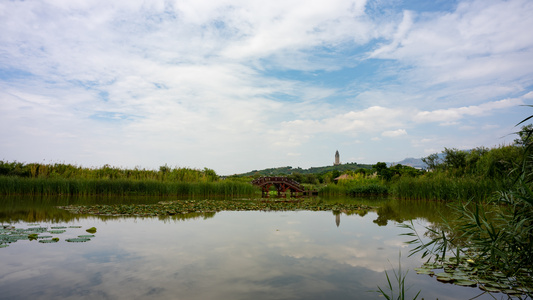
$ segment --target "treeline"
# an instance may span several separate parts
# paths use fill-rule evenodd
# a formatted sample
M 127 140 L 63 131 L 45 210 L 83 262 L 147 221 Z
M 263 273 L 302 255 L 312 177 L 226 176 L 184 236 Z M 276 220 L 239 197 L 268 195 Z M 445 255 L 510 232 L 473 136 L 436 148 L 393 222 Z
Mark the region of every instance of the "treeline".
M 440 153 L 434 153 L 422 159 L 428 166 L 426 170 L 419 170 L 408 166 L 396 165 L 389 167 L 383 161 L 373 165 L 371 170 L 355 172 L 345 172 L 343 178 L 334 186 L 329 185 L 320 189 L 323 194 L 391 194 L 397 197 L 406 199 L 455 200 L 470 200 L 483 201 L 488 199 L 499 191 L 508 190 L 512 187 L 518 176 L 524 160 L 525 152 L 532 139 L 530 134 L 533 129 L 533 125 L 526 125 L 518 132 L 519 138 L 511 145 L 503 145 L 492 148 L 480 147 L 470 150 L 460 150 L 453 148 L 446 148 Z
M 196 196 L 200 197 L 221 196 L 254 195 L 258 190 L 248 182 L 233 180 L 221 180 L 214 170 L 206 168 L 201 170 L 186 168 L 172 168 L 165 165 L 156 170 L 149 170 L 137 168 L 131 169 L 124 169 L 107 165 L 99 168 L 86 168 L 69 164 L 47 164 L 11 162 L 0 161 L 0 195 L 60 195 L 83 196 L 99 195 L 104 196 L 132 196 L 136 195 L 157 196 Z
M 516 143 L 512 145 L 504 145 L 490 149 L 482 147 L 467 151 L 445 148 L 441 156 L 433 154 L 423 159 L 428 165 L 428 172 L 421 177 L 402 177 L 394 183 L 394 194 L 402 198 L 419 199 L 454 200 L 472 200 L 484 201 L 493 196 L 495 192 L 510 189 L 518 175 L 517 172 L 524 156 L 524 147 Z
M 445 219 L 440 226 L 432 228 L 426 227 L 428 234 L 424 234 L 424 241 L 420 238 L 422 234 L 417 233 L 413 224 L 403 226 L 412 230 L 408 235 L 417 238 L 407 243 L 419 245 L 411 251 L 411 255 L 421 251 L 429 260 L 432 256 L 436 261 L 451 254 L 458 263 L 468 258 L 470 267 L 476 269 L 477 276 L 497 282 L 500 287 L 511 288 L 519 287 L 525 298 L 531 298 L 533 294 L 533 215 L 533 125 L 523 126 L 513 145 L 503 146 L 493 149 L 479 149 L 467 153 L 451 149 L 445 149 L 444 159 L 432 165 L 432 172 L 420 177 L 424 181 L 430 181 L 435 178 L 456 181 L 465 179 L 470 180 L 477 180 L 481 183 L 469 182 L 469 185 L 480 184 L 479 192 L 497 190 L 488 200 L 487 204 L 468 201 L 454 203 L 454 216 Z M 532 114 L 517 125 L 520 125 L 533 118 Z M 432 154 L 428 159 L 436 157 Z M 497 185 L 505 185 L 500 189 Z
M 261 170 L 254 170 L 250 172 L 246 173 L 233 175 L 232 177 L 253 177 L 255 178 L 263 176 L 287 176 L 296 175 L 301 176 L 305 179 L 306 178 L 317 178 L 321 184 L 324 179 L 326 174 L 331 174 L 335 172 L 338 174 L 349 171 L 353 171 L 361 169 L 371 169 L 371 165 L 365 164 L 360 164 L 353 162 L 354 163 L 349 163 L 319 167 L 312 167 L 307 169 L 299 168 L 301 167 L 294 168 L 290 166 L 274 168 L 270 168 Z M 313 176 L 305 177 L 304 175 L 315 175 Z
M 375 172 L 369 164 L 367 168 L 354 167 L 348 168 L 344 168 L 344 172 L 339 169 L 329 169 L 329 167 L 315 168 L 316 169 L 329 170 L 317 173 L 301 173 L 296 169 L 292 169 L 292 172 L 276 172 L 266 175 L 260 172 L 242 174 L 229 176 L 228 178 L 234 180 L 244 180 L 249 181 L 264 176 L 283 176 L 294 180 L 302 184 L 311 185 L 318 185 L 336 183 L 335 179 L 344 174 L 363 174 L 368 175 Z

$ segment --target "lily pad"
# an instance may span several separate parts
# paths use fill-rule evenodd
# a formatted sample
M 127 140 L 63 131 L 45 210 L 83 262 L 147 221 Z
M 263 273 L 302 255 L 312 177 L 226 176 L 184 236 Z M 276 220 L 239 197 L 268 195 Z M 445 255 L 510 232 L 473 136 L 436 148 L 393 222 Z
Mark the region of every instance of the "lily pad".
M 483 284 L 485 284 L 491 282 L 490 280 L 484 279 L 477 279 L 477 282 Z
M 54 234 L 61 234 L 67 231 L 65 230 L 50 230 L 47 232 Z
M 86 230 L 88 233 L 96 233 L 97 229 L 94 227 L 92 227 Z
M 479 288 L 482 290 L 493 293 L 497 293 L 501 291 L 500 289 L 493 287 L 485 285 L 479 285 Z
M 54 226 L 49 228 L 53 229 L 65 229 L 68 227 L 64 226 Z
M 73 243 L 86 242 L 91 240 L 88 238 L 69 238 L 71 239 L 66 239 L 67 242 L 75 242 Z
M 9 246 L 10 245 L 4 244 L 0 244 L 0 248 L 5 248 Z
M 454 284 L 462 286 L 469 286 L 474 287 L 478 284 L 474 281 L 468 280 L 458 280 L 454 282 Z
M 91 238 L 96 236 L 94 235 L 80 235 L 77 237 L 82 238 Z
M 497 282 L 492 281 L 485 284 L 485 285 L 497 288 L 504 289 L 508 288 L 508 286 Z
M 425 268 L 435 269 L 439 269 L 442 268 L 442 265 L 435 263 L 424 263 L 423 266 Z
M 517 290 L 509 289 L 505 289 L 501 291 L 504 293 L 510 295 L 518 295 L 522 294 L 522 292 Z
M 533 293 L 533 288 L 525 287 L 517 287 L 515 288 L 518 292 L 519 291 L 523 293 Z
M 69 228 L 82 228 L 82 226 L 69 226 Z
M 417 274 L 434 275 L 434 271 L 433 271 L 429 269 L 423 269 L 421 270 L 416 271 Z
M 49 239 L 42 239 L 44 240 L 39 240 L 39 243 L 57 243 L 58 241 L 59 240 Z
M 468 274 L 462 271 L 458 270 L 457 269 L 454 273 L 453 271 L 454 275 L 460 276 L 464 276 L 468 275 Z
M 446 273 L 438 273 L 437 276 L 437 280 L 443 282 L 452 282 L 454 280 L 451 275 L 452 274 Z

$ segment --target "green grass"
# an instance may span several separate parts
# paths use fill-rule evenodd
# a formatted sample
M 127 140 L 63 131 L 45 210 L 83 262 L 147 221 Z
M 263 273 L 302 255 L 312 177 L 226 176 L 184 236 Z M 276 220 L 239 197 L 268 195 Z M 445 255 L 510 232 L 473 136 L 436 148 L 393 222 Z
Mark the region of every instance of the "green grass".
M 138 195 L 151 196 L 199 196 L 203 197 L 218 196 L 256 195 L 258 189 L 249 183 L 229 181 L 205 182 L 173 182 L 153 180 L 103 179 L 51 178 L 29 178 L 10 176 L 0 176 L 0 194 L 5 195 L 44 195 L 48 196 L 59 195 L 82 196 L 100 195 L 101 196 L 134 196 Z
M 451 177 L 444 174 L 427 174 L 427 175 L 416 177 L 402 177 L 392 184 L 392 194 L 397 197 L 405 199 L 421 199 L 428 200 L 457 201 L 467 200 L 484 201 L 490 199 L 497 191 L 505 188 L 510 183 L 500 180 L 476 176 Z
M 336 184 L 329 184 L 320 188 L 318 193 L 321 195 L 339 195 L 362 196 L 381 195 L 385 195 L 389 194 L 389 188 L 385 185 L 383 181 L 377 178 L 368 178 L 361 176 L 355 176 L 355 178 L 350 180 L 341 180 Z

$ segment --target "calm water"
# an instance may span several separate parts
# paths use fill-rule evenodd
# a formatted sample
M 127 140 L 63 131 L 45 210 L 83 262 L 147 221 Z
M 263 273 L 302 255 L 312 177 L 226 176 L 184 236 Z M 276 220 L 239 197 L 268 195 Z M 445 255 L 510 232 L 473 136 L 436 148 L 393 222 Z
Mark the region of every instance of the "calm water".
M 407 231 L 398 227 L 398 222 L 412 219 L 422 233 L 423 227 L 438 221 L 440 211 L 446 213 L 444 208 L 435 203 L 375 199 L 371 200 L 349 200 L 375 203 L 380 208 L 366 213 L 348 215 L 329 212 L 292 211 L 282 212 L 221 212 L 204 216 L 162 218 L 102 218 L 91 216 L 73 216 L 53 207 L 58 204 L 68 204 L 79 200 L 2 199 L 0 203 L 0 222 L 22 228 L 36 227 L 27 223 L 36 223 L 42 226 L 77 225 L 83 228 L 67 228 L 65 233 L 54 235 L 62 239 L 56 244 L 43 244 L 36 241 L 19 241 L 0 249 L 0 299 L 385 299 L 375 292 L 378 285 L 384 288 L 386 283 L 385 269 L 392 275 L 392 267 L 398 269 L 399 253 L 403 270 L 410 269 L 406 281 L 412 298 L 420 289 L 424 299 L 469 299 L 480 294 L 482 290 L 441 283 L 426 275 L 417 275 L 412 269 L 421 265 L 420 256 L 407 258 L 410 248 L 404 242 L 410 238 L 399 235 Z M 86 243 L 67 243 L 64 239 L 86 233 L 85 228 L 97 227 L 96 236 Z M 488 295 L 482 295 L 479 299 L 494 299 Z

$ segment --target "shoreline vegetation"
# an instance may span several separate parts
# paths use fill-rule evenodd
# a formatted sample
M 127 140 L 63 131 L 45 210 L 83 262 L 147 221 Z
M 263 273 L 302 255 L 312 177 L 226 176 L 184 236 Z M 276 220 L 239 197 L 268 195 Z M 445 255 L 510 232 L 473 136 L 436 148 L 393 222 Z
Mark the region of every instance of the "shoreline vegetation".
M 163 197 L 174 196 L 208 197 L 217 196 L 249 196 L 257 194 L 256 188 L 249 183 L 242 180 L 221 180 L 214 170 L 209 169 L 199 170 L 187 168 L 171 168 L 167 166 L 161 166 L 159 170 L 133 169 L 122 169 L 106 165 L 98 169 L 85 168 L 68 164 L 27 164 L 16 162 L 8 162 L 0 161 L 0 195 L 84 196 L 159 196 Z
M 316 174 L 286 174 L 289 178 L 299 182 L 309 189 L 317 189 L 322 196 L 349 195 L 391 195 L 400 199 L 446 201 L 455 211 L 454 217 L 444 218 L 442 223 L 426 227 L 425 234 L 417 233 L 413 225 L 403 224 L 410 232 L 403 235 L 414 237 L 408 244 L 419 244 L 410 254 L 423 253 L 421 258 L 428 257 L 428 262 L 415 271 L 421 274 L 435 274 L 434 270 L 442 270 L 436 280 L 468 286 L 478 286 L 487 292 L 517 293 L 533 298 L 533 125 L 526 125 L 518 132 L 519 138 L 513 144 L 489 148 L 481 147 L 466 151 L 446 148 L 439 154 L 435 153 L 423 159 L 429 169 L 419 170 L 409 166 L 397 165 L 389 166 L 381 161 L 370 168 L 355 168 L 341 173 L 337 170 Z M 163 166 L 159 170 L 121 169 L 106 165 L 102 168 L 92 169 L 63 164 L 28 164 L 0 161 L 0 195 L 131 196 L 187 196 L 191 197 L 252 196 L 260 194 L 260 189 L 250 184 L 254 177 L 236 175 L 222 178 L 210 169 L 201 170 Z M 352 203 L 326 203 L 319 199 L 300 199 L 245 201 L 216 201 L 207 200 L 192 200 L 164 201 L 151 205 L 114 204 L 108 205 L 67 205 L 59 208 L 78 214 L 153 216 L 177 215 L 191 213 L 210 213 L 221 210 L 320 210 L 365 212 L 370 206 L 358 206 Z M 532 118 L 532 116 L 517 124 L 519 125 Z M 380 217 L 388 212 L 383 208 Z M 401 288 L 404 282 L 399 278 Z
M 434 154 L 422 159 L 428 166 L 427 170 L 416 169 L 410 166 L 398 165 L 389 166 L 381 161 L 369 168 L 361 167 L 357 164 L 349 164 L 353 168 L 346 171 L 331 170 L 322 173 L 310 174 L 293 173 L 284 175 L 302 184 L 308 189 L 318 191 L 321 196 L 345 195 L 350 196 L 391 196 L 403 199 L 449 201 L 468 201 L 483 202 L 489 200 L 497 191 L 508 190 L 513 184 L 513 172 L 520 164 L 525 148 L 524 138 L 523 134 L 513 145 L 505 145 L 489 149 L 481 147 L 468 151 L 447 148 L 440 154 Z M 165 165 L 156 170 L 118 168 L 105 165 L 99 168 L 88 168 L 67 164 L 49 164 L 10 162 L 0 161 L 0 195 L 87 196 L 124 196 L 231 197 L 252 197 L 260 195 L 261 191 L 250 182 L 261 175 L 248 176 L 236 175 L 221 178 L 213 169 L 172 168 Z

